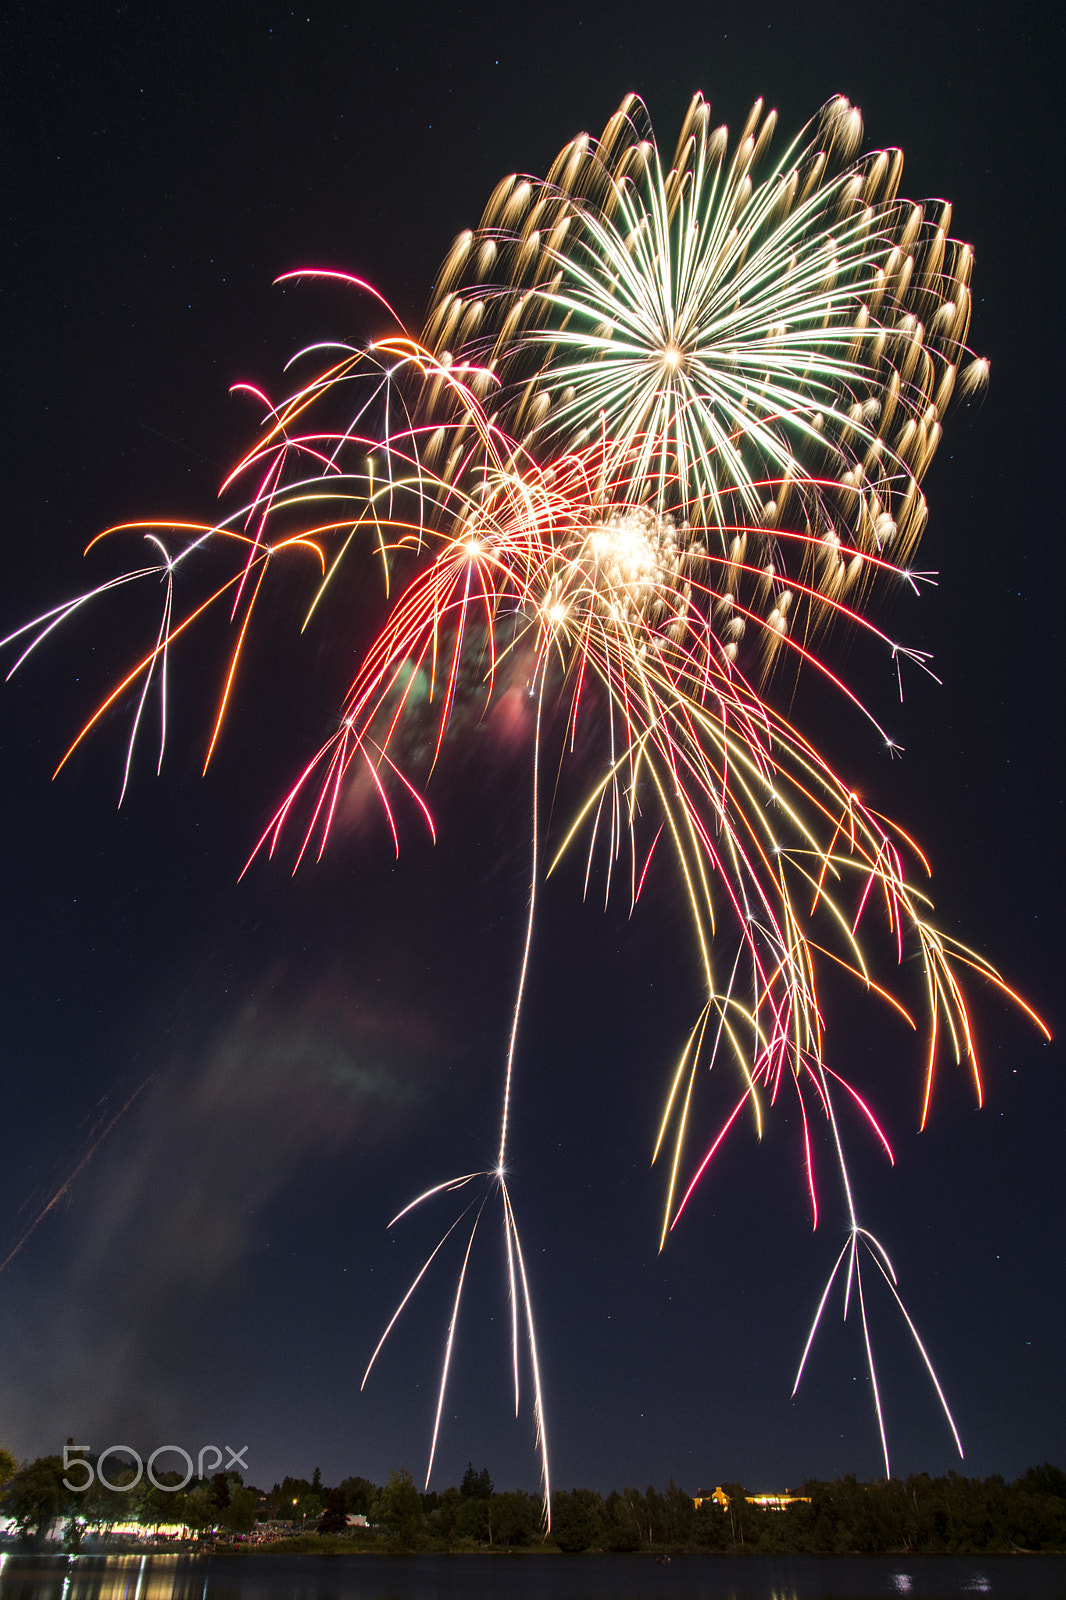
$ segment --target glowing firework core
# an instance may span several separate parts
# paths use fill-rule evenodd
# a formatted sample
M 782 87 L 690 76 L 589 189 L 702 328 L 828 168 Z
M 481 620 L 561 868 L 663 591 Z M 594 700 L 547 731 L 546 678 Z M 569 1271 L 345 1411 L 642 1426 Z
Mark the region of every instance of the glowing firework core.
M 677 588 L 679 568 L 678 532 L 671 516 L 660 516 L 646 506 L 618 506 L 604 513 L 603 520 L 593 524 L 587 534 L 583 564 L 590 564 L 589 581 L 596 594 L 597 609 L 613 621 L 632 626 L 648 620 L 657 601 L 661 611 L 667 592 Z

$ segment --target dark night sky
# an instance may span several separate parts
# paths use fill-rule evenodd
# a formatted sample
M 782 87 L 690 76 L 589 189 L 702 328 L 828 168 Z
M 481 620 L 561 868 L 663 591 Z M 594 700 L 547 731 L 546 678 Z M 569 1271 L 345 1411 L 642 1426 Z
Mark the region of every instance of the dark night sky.
M 309 338 L 372 333 L 364 310 L 338 292 L 271 284 L 295 265 L 335 266 L 368 276 L 416 324 L 440 256 L 508 170 L 542 171 L 575 131 L 600 128 L 627 89 L 642 93 L 666 146 L 696 88 L 732 127 L 761 93 L 790 133 L 837 90 L 863 107 L 868 142 L 906 149 L 905 193 L 948 195 L 977 256 L 972 342 L 993 364 L 987 401 L 952 415 L 926 488 L 932 511 L 921 560 L 941 581 L 891 617 L 906 640 L 934 650 L 943 687 L 915 681 L 899 707 L 889 664 L 852 664 L 907 754 L 891 764 L 865 729 L 807 689 L 797 710 L 850 776 L 927 844 L 944 926 L 987 953 L 1061 1027 L 1062 777 L 1060 698 L 1062 356 L 1059 135 L 1051 70 L 1064 45 L 1050 7 L 639 5 L 457 6 L 70 4 L 10 4 L 0 50 L 4 149 L 2 628 L 87 585 L 80 550 L 99 527 L 138 515 L 209 516 L 218 483 L 256 418 L 227 385 L 247 377 L 278 393 L 286 357 Z M 109 724 L 54 785 L 49 774 L 78 718 L 136 647 L 137 615 L 113 605 L 57 637 L 0 696 L 4 759 L 1 1258 L 139 1085 L 150 1082 L 0 1277 L 0 1442 L 24 1456 L 79 1443 L 243 1443 L 254 1482 L 320 1467 L 326 1480 L 424 1464 L 453 1275 L 429 1280 L 361 1396 L 364 1362 L 445 1212 L 384 1232 L 389 1217 L 420 1188 L 490 1156 L 528 876 L 526 769 L 480 734 L 433 783 L 437 848 L 411 819 L 395 862 L 384 825 L 367 826 L 292 881 L 284 864 L 236 876 L 299 755 L 319 743 L 359 642 L 342 626 L 260 657 L 216 765 L 199 779 L 216 659 L 190 652 L 176 665 L 174 725 L 162 778 L 142 764 L 120 813 L 121 724 Z M 761 1145 L 739 1128 L 663 1257 L 655 1254 L 660 1181 L 647 1165 L 664 1080 L 699 1001 L 670 882 L 652 885 L 634 918 L 582 904 L 576 870 L 545 893 L 519 1055 L 513 1184 L 537 1305 L 556 1483 L 741 1481 L 757 1487 L 881 1469 L 858 1326 L 826 1328 L 797 1401 L 788 1398 L 807 1323 L 843 1234 L 829 1172 L 823 1225 L 811 1235 L 794 1126 L 777 1121 Z M 893 1171 L 853 1128 L 862 1213 L 886 1244 L 955 1411 L 975 1475 L 1066 1459 L 1063 1336 L 1064 1095 L 1060 1056 L 992 995 L 975 996 L 989 1097 L 979 1113 L 962 1074 L 944 1070 L 930 1128 L 918 1136 L 920 1051 L 853 995 L 842 993 L 837 1059 L 874 1094 L 897 1144 Z M 529 1409 L 510 1419 L 499 1230 L 475 1260 L 434 1484 L 486 1463 L 498 1487 L 536 1484 Z M 873 1317 L 896 1472 L 958 1466 L 929 1386 L 888 1304 Z

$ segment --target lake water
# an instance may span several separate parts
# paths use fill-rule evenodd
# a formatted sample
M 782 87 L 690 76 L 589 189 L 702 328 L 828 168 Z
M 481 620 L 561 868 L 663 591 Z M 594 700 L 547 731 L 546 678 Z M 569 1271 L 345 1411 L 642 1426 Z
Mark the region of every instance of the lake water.
M 114 1557 L 31 1556 L 0 1554 L 0 1600 L 664 1600 L 899 1600 L 946 1600 L 980 1595 L 1002 1600 L 1066 1600 L 1066 1557 L 919 1558 L 677 1557 L 663 1566 L 648 1556 L 456 1556 L 452 1557 L 296 1556 L 197 1557 L 161 1554 Z

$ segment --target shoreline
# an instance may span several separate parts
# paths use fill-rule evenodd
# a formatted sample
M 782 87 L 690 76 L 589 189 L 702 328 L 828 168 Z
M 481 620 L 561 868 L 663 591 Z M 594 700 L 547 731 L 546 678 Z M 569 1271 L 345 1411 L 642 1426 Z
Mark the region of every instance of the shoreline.
M 257 1556 L 283 1556 L 312 1559 L 375 1558 L 387 1560 L 461 1559 L 468 1558 L 507 1559 L 565 1558 L 586 1560 L 623 1559 L 667 1566 L 676 1561 L 732 1559 L 736 1560 L 887 1561 L 913 1560 L 948 1561 L 1039 1559 L 1063 1560 L 1066 1550 L 1037 1551 L 1025 1549 L 969 1549 L 956 1551 L 901 1549 L 874 1551 L 852 1550 L 768 1550 L 741 1546 L 727 1549 L 702 1549 L 690 1547 L 665 1547 L 660 1550 L 613 1551 L 601 1549 L 567 1553 L 548 1543 L 524 1546 L 415 1549 L 391 1549 L 380 1546 L 307 1548 L 305 1541 L 276 1541 L 254 1544 L 187 1547 L 170 1543 L 132 1545 L 101 1550 L 24 1549 L 0 1545 L 0 1565 L 7 1557 L 21 1560 L 80 1561 L 134 1560 L 148 1556 L 180 1559 L 247 1558 Z

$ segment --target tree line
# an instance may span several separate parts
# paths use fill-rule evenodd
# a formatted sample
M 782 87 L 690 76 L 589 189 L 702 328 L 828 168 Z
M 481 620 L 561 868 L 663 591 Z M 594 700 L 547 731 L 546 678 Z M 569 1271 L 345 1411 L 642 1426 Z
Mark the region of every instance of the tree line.
M 133 1521 L 148 1530 L 177 1525 L 196 1538 L 240 1542 L 261 1536 L 267 1524 L 292 1526 L 271 1548 L 419 1551 L 543 1548 L 582 1552 L 943 1553 L 961 1554 L 1066 1551 L 1066 1472 L 1049 1464 L 1031 1469 L 1010 1484 L 1001 1475 L 984 1479 L 920 1474 L 903 1479 L 807 1481 L 782 1510 L 753 1504 L 739 1483 L 723 1483 L 721 1497 L 697 1500 L 671 1480 L 666 1490 L 625 1488 L 605 1495 L 583 1487 L 553 1492 L 550 1535 L 545 1535 L 543 1501 L 537 1493 L 496 1491 L 487 1469 L 469 1466 L 458 1487 L 420 1493 L 409 1471 L 394 1471 L 384 1486 L 355 1475 L 327 1488 L 317 1468 L 311 1479 L 287 1477 L 267 1492 L 243 1483 L 240 1474 L 220 1472 L 173 1492 L 134 1479 L 134 1466 L 110 1465 L 108 1487 L 96 1481 L 80 1495 L 65 1487 L 63 1457 L 47 1456 L 20 1465 L 0 1449 L 0 1513 L 11 1518 L 21 1541 L 40 1544 L 57 1525 L 68 1549 L 90 1540 L 104 1542 L 116 1526 Z

